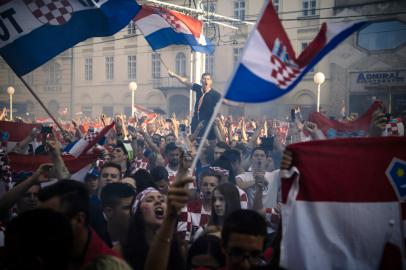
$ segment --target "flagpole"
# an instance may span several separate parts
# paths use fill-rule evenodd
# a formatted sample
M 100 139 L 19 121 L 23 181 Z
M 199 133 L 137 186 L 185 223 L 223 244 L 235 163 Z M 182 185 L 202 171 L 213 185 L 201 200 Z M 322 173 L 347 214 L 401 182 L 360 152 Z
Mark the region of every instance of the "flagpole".
M 221 96 L 219 101 L 214 109 L 213 113 L 207 125 L 203 136 L 197 150 L 196 155 L 193 161 L 191 168 L 192 172 L 195 168 L 198 160 L 201 153 L 203 149 L 203 145 L 207 138 L 215 119 L 216 118 L 224 99 L 224 97 L 231 84 L 232 80 L 237 72 L 238 68 L 240 64 L 242 55 L 245 55 L 244 54 L 246 50 L 246 46 L 245 46 L 242 54 L 239 59 L 238 63 L 228 81 L 227 86 L 221 93 Z M 264 2 L 264 4 L 260 13 L 260 15 L 258 18 L 261 18 L 267 6 L 270 2 L 269 0 Z M 259 19 L 257 19 L 257 20 L 254 27 L 249 36 L 246 43 L 248 43 L 251 38 L 252 38 L 254 30 L 257 26 L 259 21 Z
M 51 113 L 46 107 L 41 100 L 36 94 L 33 90 L 28 84 L 21 76 L 17 76 L 22 82 L 28 90 L 38 102 L 45 111 L 49 116 L 55 123 L 61 131 L 64 131 L 63 127 L 61 125 Z

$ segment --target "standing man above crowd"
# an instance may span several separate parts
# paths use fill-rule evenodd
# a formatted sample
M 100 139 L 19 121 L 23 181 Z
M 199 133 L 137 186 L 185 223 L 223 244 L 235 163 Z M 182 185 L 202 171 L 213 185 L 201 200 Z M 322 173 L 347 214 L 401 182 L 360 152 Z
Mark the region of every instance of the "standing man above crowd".
M 196 101 L 194 107 L 194 113 L 191 124 L 192 132 L 193 133 L 199 123 L 203 121 L 203 128 L 200 133 L 199 137 L 203 136 L 204 132 L 211 117 L 213 112 L 216 105 L 220 101 L 221 96 L 216 90 L 212 89 L 212 77 L 210 73 L 203 73 L 201 77 L 201 84 L 192 83 L 188 79 L 177 74 L 169 70 L 168 72 L 169 76 L 176 78 L 179 82 L 183 84 L 196 93 Z M 215 140 L 215 134 L 212 128 L 208 136 L 208 140 Z

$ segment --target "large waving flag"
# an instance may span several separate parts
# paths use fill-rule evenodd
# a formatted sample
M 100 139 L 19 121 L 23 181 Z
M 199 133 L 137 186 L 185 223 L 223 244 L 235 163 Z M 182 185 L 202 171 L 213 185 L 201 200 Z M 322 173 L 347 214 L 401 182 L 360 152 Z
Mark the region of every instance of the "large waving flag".
M 112 35 L 127 25 L 140 9 L 135 0 L 94 0 L 90 1 L 76 0 L 2 0 L 0 4 L 0 14 L 2 14 L 1 29 L 0 54 L 17 75 L 24 75 L 70 47 L 90 37 L 103 36 L 108 36 Z
M 295 170 L 299 172 L 294 178 L 282 180 L 282 236 L 280 264 L 285 269 L 402 269 L 402 260 L 404 256 L 406 213 L 406 137 L 380 137 L 378 138 L 357 138 L 315 141 L 290 145 L 288 149 L 293 152 Z
M 34 128 L 41 129 L 41 125 L 35 124 L 31 124 L 15 122 L 7 121 L 0 121 L 0 132 L 1 136 L 0 139 L 2 142 L 2 146 L 8 151 L 9 151 L 15 147 L 17 143 L 22 141 L 28 136 L 29 136 Z
M 154 51 L 171 45 L 188 45 L 194 51 L 210 54 L 214 52 L 214 46 L 207 40 L 203 34 L 203 23 L 200 21 L 189 16 L 181 14 L 181 13 L 163 8 L 143 5 L 141 10 L 134 19 L 137 26 L 143 34 Z
M 366 22 L 323 23 L 319 33 L 304 51 L 297 57 L 286 33 L 273 7 L 272 1 L 269 1 L 262 15 L 253 31 L 242 55 L 237 69 L 226 93 L 225 98 L 231 100 L 243 102 L 262 102 L 275 99 L 287 93 L 296 86 L 307 72 L 340 43 L 354 32 L 366 25 Z

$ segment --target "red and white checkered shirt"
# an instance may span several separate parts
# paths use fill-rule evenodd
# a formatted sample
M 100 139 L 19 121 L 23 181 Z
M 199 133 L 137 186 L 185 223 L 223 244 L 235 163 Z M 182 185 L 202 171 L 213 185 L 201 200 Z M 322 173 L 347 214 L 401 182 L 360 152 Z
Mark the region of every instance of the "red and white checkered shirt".
M 248 197 L 245 191 L 240 188 L 236 185 L 237 188 L 240 196 L 240 199 L 241 209 L 248 209 Z
M 211 209 L 208 211 L 205 210 L 201 199 L 196 199 L 196 200 L 189 202 L 181 211 L 179 218 L 177 230 L 181 238 L 189 242 L 193 241 L 195 233 L 201 228 L 205 228 L 210 220 L 211 214 Z

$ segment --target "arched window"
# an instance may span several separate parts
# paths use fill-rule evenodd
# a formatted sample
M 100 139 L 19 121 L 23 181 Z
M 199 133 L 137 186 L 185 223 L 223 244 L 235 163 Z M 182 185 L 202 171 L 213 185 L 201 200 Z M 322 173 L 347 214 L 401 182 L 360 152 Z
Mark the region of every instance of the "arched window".
M 184 54 L 184 53 L 181 52 L 176 55 L 176 73 L 183 76 L 184 75 L 186 74 L 186 58 Z

